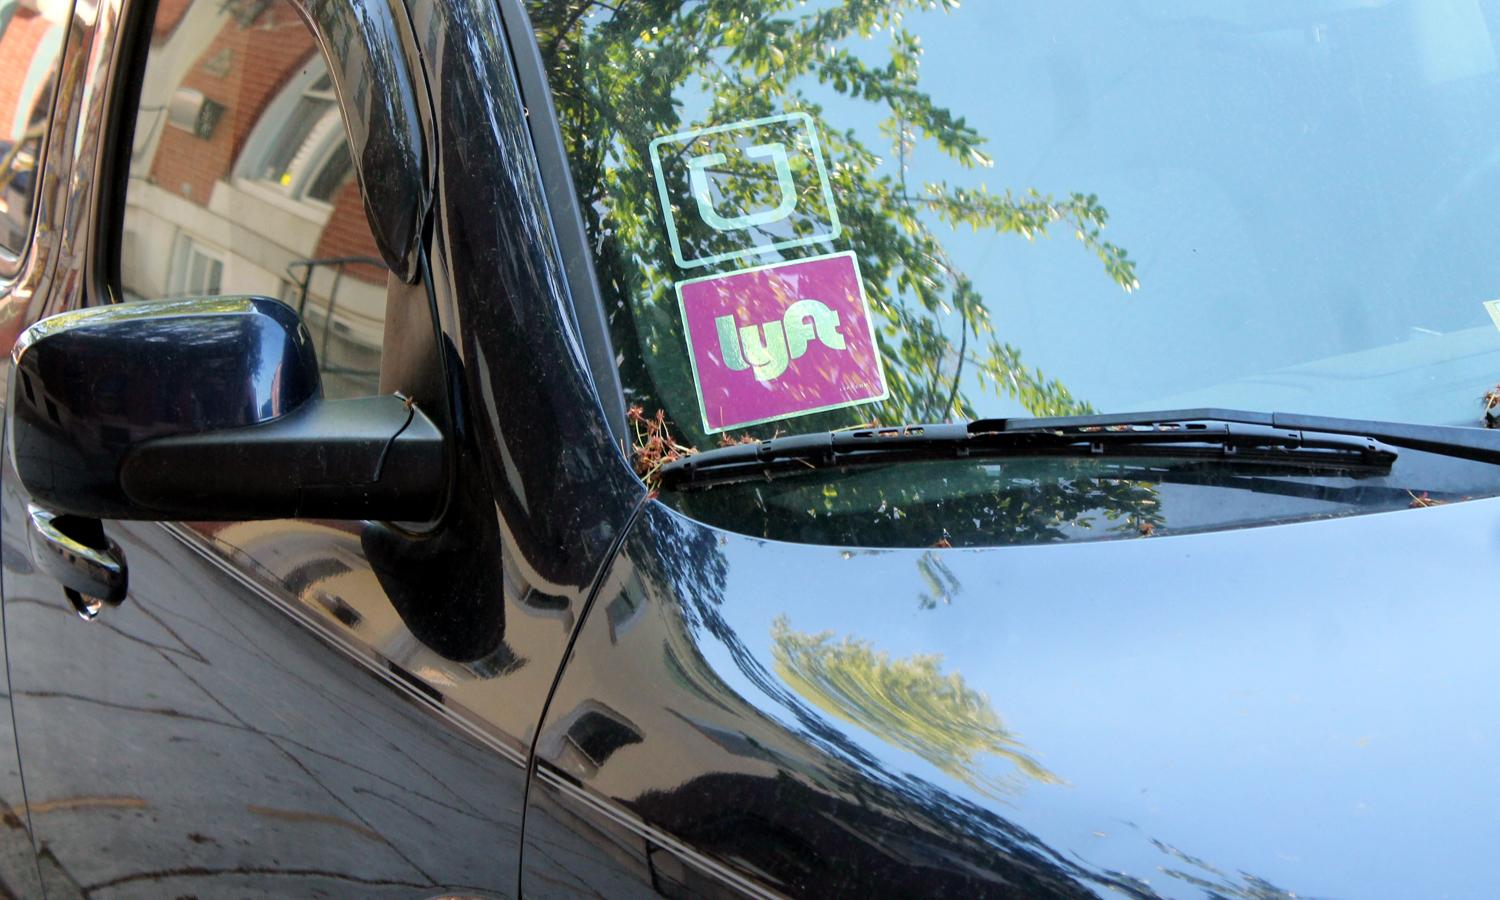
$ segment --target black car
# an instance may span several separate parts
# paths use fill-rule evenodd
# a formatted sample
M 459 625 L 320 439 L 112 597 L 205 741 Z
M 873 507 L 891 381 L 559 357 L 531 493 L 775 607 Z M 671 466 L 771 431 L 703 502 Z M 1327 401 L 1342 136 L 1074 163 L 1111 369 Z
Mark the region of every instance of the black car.
M 0 343 L 13 349 L 4 371 L 3 618 L 9 716 L 0 716 L 0 888 L 14 897 L 987 896 L 1486 896 L 1500 823 L 1500 613 L 1488 598 L 1500 566 L 1500 324 L 1500 6 L 1488 0 L 1198 4 L 1125 0 L 216 0 L 0 0 Z

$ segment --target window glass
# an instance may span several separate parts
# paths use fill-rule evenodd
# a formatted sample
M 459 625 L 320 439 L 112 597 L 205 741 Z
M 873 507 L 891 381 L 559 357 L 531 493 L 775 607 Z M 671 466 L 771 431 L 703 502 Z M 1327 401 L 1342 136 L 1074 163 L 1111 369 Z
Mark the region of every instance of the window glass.
M 957 3 L 952 0 L 689 0 L 685 2 L 528 0 L 589 228 L 615 321 L 624 385 L 650 415 L 660 406 L 689 444 L 712 447 L 721 432 L 801 430 L 859 423 L 1219 405 L 1449 424 L 1479 424 L 1482 395 L 1500 373 L 1500 220 L 1492 214 L 1500 199 L 1500 4 L 1492 0 L 1319 0 L 1307 3 L 1068 0 Z M 774 294 L 804 281 L 840 318 L 773 320 Z M 846 288 L 860 303 L 838 304 L 825 294 Z M 768 298 L 734 307 L 709 297 Z
M 132 300 L 227 293 L 277 297 L 298 309 L 315 339 L 326 395 L 333 398 L 376 394 L 384 323 L 386 272 L 367 221 L 334 88 L 312 33 L 288 1 L 226 3 L 219 0 L 162 0 L 158 4 L 143 81 L 130 163 L 120 267 L 124 298 Z
M 1316 0 L 1309 2 L 1142 0 L 683 0 L 528 0 L 604 299 L 647 478 L 666 448 L 707 450 L 729 441 L 858 425 L 1213 407 L 1479 427 L 1500 397 L 1500 222 L 1500 3 L 1495 0 Z M 717 489 L 677 502 L 755 533 L 869 543 L 1031 540 L 1075 539 L 1082 528 L 1033 527 L 985 512 L 949 526 L 978 497 L 985 509 L 1034 507 L 1041 523 L 1126 522 L 1126 535 L 1245 521 L 1199 485 L 1166 489 L 1150 465 L 1119 473 L 1031 463 L 990 469 L 904 468 L 894 480 L 804 473 L 807 483 Z M 1447 474 L 1411 453 L 1377 504 L 1406 505 Z M 1471 466 L 1444 497 L 1495 493 L 1495 477 Z M 1249 520 L 1310 515 L 1288 500 L 1261 500 Z M 1367 506 L 1377 492 L 1329 494 L 1340 510 Z M 1245 490 L 1222 464 L 1212 479 Z M 1147 522 L 1141 510 L 1168 508 L 1172 516 Z
M 0 0 L 0 248 L 15 254 L 23 249 L 31 227 L 38 163 L 45 136 L 71 2 L 64 0 Z

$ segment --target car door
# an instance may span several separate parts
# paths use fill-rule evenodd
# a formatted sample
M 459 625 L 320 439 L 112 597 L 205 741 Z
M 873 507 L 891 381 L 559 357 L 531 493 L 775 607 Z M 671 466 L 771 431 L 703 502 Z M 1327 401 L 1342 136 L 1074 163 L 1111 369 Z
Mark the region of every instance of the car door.
M 35 4 L 18 2 L 0 3 L 0 310 L 0 340 L 8 345 L 20 327 L 14 312 L 44 276 L 57 249 L 52 224 L 58 209 L 51 203 L 43 204 L 40 187 L 44 173 L 66 168 L 67 161 L 48 154 L 54 100 L 60 80 L 64 46 L 73 16 L 72 3 Z M 0 895 L 20 897 L 38 896 L 42 889 L 30 835 L 12 719 L 0 716 Z M 9 511 L 0 511 L 0 561 L 6 571 L 24 570 L 30 565 L 14 540 L 19 531 L 9 520 Z M 0 672 L 0 690 L 10 695 L 8 672 Z
M 593 475 L 585 452 L 563 459 L 554 446 L 591 419 L 562 401 L 589 401 L 582 392 L 509 392 L 518 370 L 486 362 L 508 357 L 506 336 L 481 315 L 465 334 L 458 295 L 482 283 L 491 294 L 508 282 L 437 240 L 390 249 L 415 231 L 380 213 L 397 177 L 375 140 L 397 139 L 368 121 L 371 97 L 424 100 L 397 76 L 414 44 L 402 15 L 384 4 L 221 3 L 216 0 L 169 0 L 101 11 L 121 28 L 99 29 L 89 57 L 111 81 L 71 97 L 78 150 L 100 162 L 77 171 L 68 191 L 63 263 L 28 316 L 100 302 L 242 293 L 278 297 L 300 312 L 318 351 L 325 395 L 345 398 L 403 390 L 442 425 L 453 448 L 451 497 L 441 520 L 421 526 L 302 520 L 190 523 L 104 522 L 128 569 L 129 596 L 115 608 L 65 593 L 12 465 L 4 471 L 4 613 L 16 725 L 36 846 L 56 881 L 48 895 L 218 895 L 419 896 L 515 893 L 527 767 L 536 723 L 605 552 L 629 511 L 629 494 L 595 482 L 591 509 L 572 501 L 563 517 L 547 499 Z M 505 452 L 496 424 L 520 397 L 548 403 L 525 421 L 565 421 L 525 448 Z M 560 336 L 554 321 L 525 349 L 545 352 Z M 101 371 L 95 390 L 130 390 Z M 415 156 L 443 136 L 416 133 Z M 521 236 L 514 245 L 531 254 L 544 244 Z M 531 368 L 531 384 L 546 384 L 547 367 Z M 533 471 L 550 483 L 526 488 Z

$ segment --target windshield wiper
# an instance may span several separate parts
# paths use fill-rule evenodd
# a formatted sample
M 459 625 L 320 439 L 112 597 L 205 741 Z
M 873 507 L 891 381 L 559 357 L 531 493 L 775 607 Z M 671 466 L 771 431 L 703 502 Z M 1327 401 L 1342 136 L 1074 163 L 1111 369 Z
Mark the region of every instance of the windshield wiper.
M 1110 456 L 1219 459 L 1226 462 L 1279 464 L 1299 470 L 1383 474 L 1390 470 L 1398 447 L 1500 464 L 1500 432 L 1474 428 L 1376 422 L 1306 415 L 1214 409 L 1062 417 L 977 420 L 966 424 L 937 424 L 863 428 L 788 436 L 718 448 L 676 460 L 659 470 L 661 488 L 679 489 L 744 480 L 809 469 L 971 457 Z

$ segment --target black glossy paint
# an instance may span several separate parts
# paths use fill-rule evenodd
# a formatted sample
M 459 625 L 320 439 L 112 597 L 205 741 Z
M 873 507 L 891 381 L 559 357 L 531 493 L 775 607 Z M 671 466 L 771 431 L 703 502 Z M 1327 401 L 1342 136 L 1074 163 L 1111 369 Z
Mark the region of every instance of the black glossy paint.
M 437 195 L 433 275 L 445 332 L 453 342 L 454 395 L 462 398 L 463 415 L 456 426 L 473 444 L 500 513 L 523 560 L 574 607 L 580 603 L 644 489 L 627 465 L 591 384 L 584 350 L 569 316 L 562 262 L 554 239 L 527 127 L 497 8 L 483 0 L 418 0 L 411 4 L 412 20 L 424 58 L 437 123 Z
M 367 208 L 370 226 L 387 267 L 405 282 L 417 280 L 420 233 L 432 198 L 423 126 L 410 62 L 401 51 L 410 45 L 404 10 L 392 0 L 293 0 L 314 26 L 342 105 L 351 154 Z
M 1488 892 L 1487 846 L 1495 831 L 1490 801 L 1500 787 L 1491 722 L 1500 709 L 1491 686 L 1500 673 L 1490 636 L 1500 621 L 1485 585 L 1500 566 L 1500 501 L 1181 537 L 981 550 L 861 550 L 774 543 L 710 529 L 654 504 L 638 522 L 586 621 L 543 725 L 527 829 L 527 895 L 621 894 L 620 883 L 686 896 L 733 878 L 749 891 L 821 896 L 1481 896 Z M 923 738 L 920 695 L 881 695 L 879 680 L 854 693 L 810 690 L 795 647 L 844 647 L 849 641 L 900 662 L 926 659 L 984 699 L 1010 739 L 996 751 L 961 760 Z M 907 711 L 910 731 L 877 714 L 888 703 Z
M 270 896 L 421 897 L 456 891 L 509 894 L 516 877 L 515 856 L 501 851 L 519 841 L 525 745 L 503 734 L 479 729 L 448 694 L 466 682 L 505 681 L 494 666 L 453 664 L 412 639 L 359 555 L 359 534 L 309 522 L 269 522 L 170 532 L 150 523 L 107 525 L 130 562 L 132 590 L 124 604 L 83 623 L 51 580 L 38 571 L 7 570 L 5 598 L 15 702 L 35 834 L 47 865 L 88 896 Z M 9 518 L 4 531 L 8 555 L 25 551 L 13 546 Z M 7 478 L 6 510 L 16 502 Z
M 82 113 L 65 99 L 81 89 L 90 93 L 104 59 L 89 51 L 101 42 L 107 45 L 113 37 L 118 10 L 86 6 L 72 10 L 64 51 L 54 118 L 36 174 L 38 187 L 34 235 L 17 271 L 0 281 L 0 341 L 9 346 L 28 323 L 35 320 L 47 302 L 61 303 L 68 288 L 66 280 L 59 284 L 55 276 L 57 259 L 74 249 L 67 223 L 69 172 L 95 149 L 85 140 L 76 144 L 83 158 L 75 158 L 75 138 Z M 0 824 L 0 878 L 8 892 L 21 897 L 42 896 L 44 880 L 52 897 L 67 895 L 56 889 L 56 869 L 42 864 L 34 842 L 33 817 L 24 793 L 14 717 L 0 716 Z M 35 569 L 26 550 L 26 519 L 16 508 L 0 503 L 0 561 L 5 576 Z M 9 654 L 3 677 L 6 697 L 14 696 Z M 4 396 L 11 366 L 0 363 L 0 396 Z M 5 635 L 7 647 L 16 639 L 7 629 Z
M 140 505 L 122 490 L 119 473 L 129 450 L 154 438 L 259 425 L 289 414 L 321 393 L 313 343 L 292 309 L 274 301 L 246 296 L 130 304 L 90 309 L 53 316 L 25 330 L 14 347 L 10 402 L 12 462 L 31 497 L 58 512 L 109 518 L 137 518 Z
M 415 530 L 397 525 L 287 520 L 192 526 L 105 525 L 129 559 L 132 590 L 124 604 L 82 624 L 56 582 L 31 565 L 5 573 L 20 750 L 29 761 L 34 835 L 51 870 L 92 893 L 231 895 L 515 895 L 527 761 L 538 720 L 593 581 L 643 492 L 611 441 L 574 334 L 558 328 L 566 307 L 538 188 L 515 163 L 527 140 L 493 9 L 473 8 L 429 10 L 416 41 L 390 42 L 390 50 L 424 44 L 447 78 L 442 99 L 463 112 L 468 131 L 447 142 L 429 119 L 423 140 L 445 148 L 435 173 L 456 182 L 436 203 L 430 302 L 438 327 L 434 351 L 422 351 L 424 317 L 400 307 L 402 364 L 388 386 L 416 395 L 451 440 L 453 489 L 442 518 Z M 50 309 L 75 308 L 97 272 L 84 266 L 106 250 L 74 256 L 66 288 L 49 293 Z M 92 224 L 93 184 L 86 181 L 68 199 L 84 227 Z M 21 516 L 27 499 L 11 471 L 4 476 L 6 516 Z M 24 532 L 6 527 L 4 541 L 25 560 Z M 392 287 L 392 303 L 413 303 L 413 292 Z

